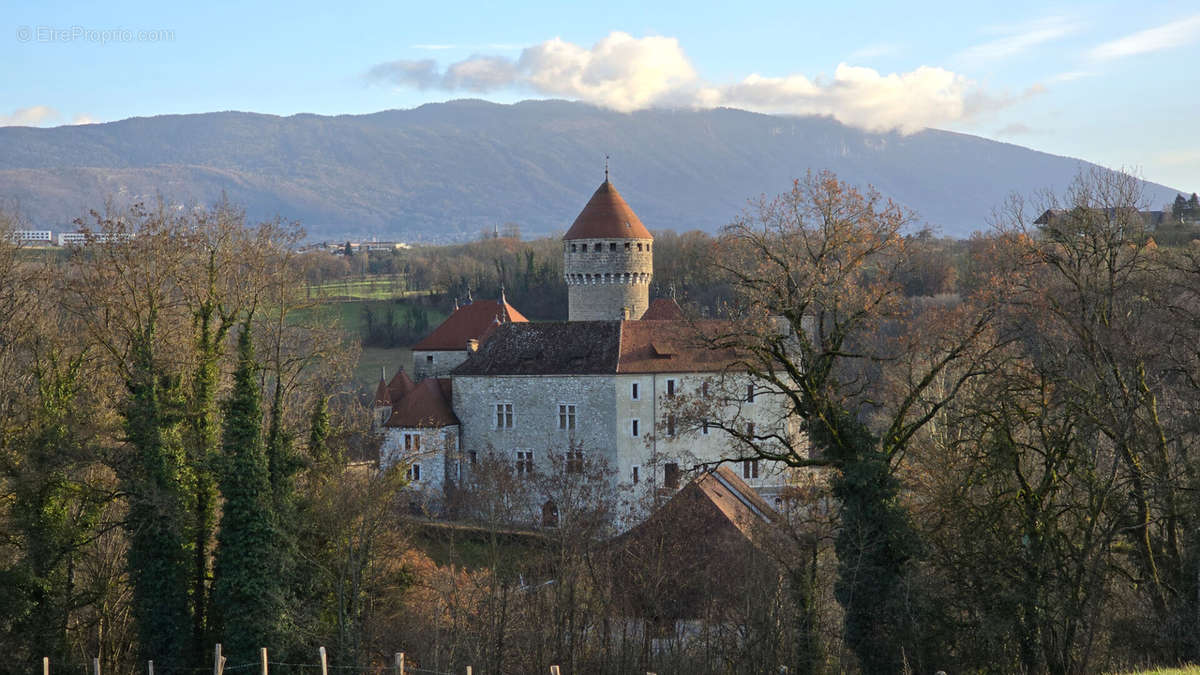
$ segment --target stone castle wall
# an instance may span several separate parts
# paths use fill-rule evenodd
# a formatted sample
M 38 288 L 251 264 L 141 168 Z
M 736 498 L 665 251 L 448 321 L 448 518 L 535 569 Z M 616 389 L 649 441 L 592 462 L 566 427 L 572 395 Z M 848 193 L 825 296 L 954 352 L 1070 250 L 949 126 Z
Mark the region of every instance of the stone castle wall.
M 649 306 L 649 285 L 653 276 L 653 242 L 649 239 L 579 239 L 564 241 L 564 278 L 568 286 L 569 320 L 573 321 L 621 319 L 624 308 L 629 310 L 629 319 L 639 319 Z

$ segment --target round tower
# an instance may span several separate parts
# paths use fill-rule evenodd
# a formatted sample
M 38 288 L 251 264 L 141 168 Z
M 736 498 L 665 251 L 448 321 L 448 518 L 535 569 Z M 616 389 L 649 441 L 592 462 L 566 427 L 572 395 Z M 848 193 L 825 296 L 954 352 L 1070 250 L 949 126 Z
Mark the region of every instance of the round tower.
M 564 276 L 568 287 L 569 321 L 639 319 L 649 306 L 649 285 L 653 276 L 652 255 L 653 237 L 608 179 L 606 170 L 606 179 L 593 195 L 563 238 L 564 250 Z

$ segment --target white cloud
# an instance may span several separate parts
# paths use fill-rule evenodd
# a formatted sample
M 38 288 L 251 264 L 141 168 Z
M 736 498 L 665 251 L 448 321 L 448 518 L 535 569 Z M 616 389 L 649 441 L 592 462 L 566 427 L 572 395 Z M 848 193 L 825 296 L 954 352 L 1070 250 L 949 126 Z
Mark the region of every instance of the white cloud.
M 1019 97 L 989 94 L 963 75 L 938 67 L 923 66 L 905 73 L 881 73 L 873 69 L 839 63 L 830 82 L 796 73 L 776 78 L 753 74 L 734 84 L 710 83 L 700 77 L 676 39 L 662 36 L 636 37 L 615 31 L 589 48 L 556 38 L 524 49 L 518 58 L 478 55 L 451 64 L 442 72 L 432 60 L 379 63 L 367 73 L 368 80 L 424 89 L 432 87 L 481 93 L 506 88 L 527 89 L 543 95 L 572 98 L 626 112 L 656 106 L 729 106 L 770 113 L 829 115 L 846 124 L 875 131 L 899 130 L 907 134 L 929 126 L 943 125 L 1000 107 L 1036 92 L 1032 89 Z
M 1093 76 L 1095 73 L 1087 71 L 1066 71 L 1047 78 L 1046 81 L 1051 83 L 1066 82 Z
M 61 118 L 60 113 L 54 108 L 42 105 L 17 109 L 10 115 L 0 115 L 0 126 L 37 126 L 46 122 L 51 122 Z
M 96 124 L 100 121 L 87 114 L 82 113 L 74 116 L 71 122 L 72 125 L 81 125 Z
M 721 104 L 766 112 L 829 115 L 846 124 L 874 131 L 900 130 L 907 133 L 962 118 L 965 112 L 967 97 L 973 86 L 965 77 L 941 68 L 922 66 L 908 73 L 883 75 L 871 68 L 851 66 L 843 63 L 836 68 L 833 81 L 823 85 L 798 75 L 770 79 L 753 74 L 740 83 L 720 89 L 717 97 Z
M 1055 40 L 1075 32 L 1079 27 L 1078 23 L 1067 18 L 1056 16 L 1044 18 L 1021 26 L 1004 30 L 1007 34 L 1002 37 L 970 47 L 955 55 L 958 60 L 969 62 L 993 61 L 1016 56 L 1044 43 Z
M 1200 13 L 1173 22 L 1137 32 L 1115 40 L 1098 45 L 1088 52 L 1091 58 L 1097 60 L 1106 60 L 1163 50 L 1185 45 L 1200 40 Z

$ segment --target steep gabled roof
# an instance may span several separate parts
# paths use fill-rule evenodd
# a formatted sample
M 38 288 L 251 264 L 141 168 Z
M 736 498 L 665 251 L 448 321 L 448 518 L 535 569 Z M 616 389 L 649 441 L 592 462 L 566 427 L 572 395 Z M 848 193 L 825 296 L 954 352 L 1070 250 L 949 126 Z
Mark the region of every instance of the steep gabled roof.
M 392 401 L 388 387 L 388 385 L 381 376 L 376 390 L 374 402 L 374 407 L 387 406 L 392 406 Z
M 500 300 L 478 300 L 458 308 L 429 335 L 413 347 L 413 351 L 461 351 L 467 349 L 467 341 L 473 339 L 482 341 L 494 328 L 497 319 L 502 323 L 524 323 L 529 320 L 507 302 L 502 294 Z
M 615 238 L 652 239 L 652 235 L 606 177 L 605 182 L 599 187 L 577 217 L 565 236 L 564 240 L 580 239 Z
M 416 386 L 412 379 L 408 376 L 403 367 L 400 367 L 387 386 L 388 394 L 388 401 L 387 405 L 393 405 L 398 402 L 410 393 Z
M 450 380 L 441 378 L 425 378 L 407 395 L 394 405 L 392 414 L 383 426 L 389 427 L 410 428 L 439 428 L 459 424 L 459 420 L 452 411 L 447 394 L 450 390 Z
M 683 311 L 676 301 L 671 298 L 657 298 L 650 303 L 648 308 L 640 318 L 642 320 L 679 320 L 684 319 Z

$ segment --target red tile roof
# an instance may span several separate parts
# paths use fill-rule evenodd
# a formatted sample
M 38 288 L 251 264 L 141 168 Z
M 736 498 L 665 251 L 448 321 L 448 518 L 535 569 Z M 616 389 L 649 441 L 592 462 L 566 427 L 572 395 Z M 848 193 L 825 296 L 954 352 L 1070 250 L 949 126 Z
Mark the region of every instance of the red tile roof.
M 715 350 L 705 344 L 703 336 L 715 334 L 729 324 L 719 321 L 701 321 L 693 323 L 679 320 L 621 321 L 620 344 L 616 373 L 657 373 L 712 372 L 721 371 L 736 365 L 738 358 L 732 349 Z
M 450 380 L 442 378 L 425 378 L 408 395 L 395 404 L 391 415 L 384 425 L 388 427 L 411 428 L 439 428 L 459 424 L 459 420 L 453 412 L 449 403 Z
M 378 407 L 383 406 L 391 406 L 392 403 L 387 383 L 381 377 L 375 393 L 375 397 L 374 406 Z
M 580 239 L 615 238 L 652 239 L 651 235 L 634 212 L 607 179 L 597 190 L 580 213 L 564 237 L 564 240 Z
M 501 300 L 478 300 L 457 309 L 429 335 L 413 347 L 413 351 L 461 351 L 467 349 L 467 340 L 474 339 L 482 341 L 493 329 L 497 318 L 503 323 L 527 323 L 527 318 L 505 301 L 502 294 Z
M 412 379 L 408 376 L 403 367 L 401 367 L 394 376 L 387 386 L 389 398 L 386 405 L 393 405 L 402 399 L 415 388 L 415 384 Z
M 671 298 L 657 298 L 650 303 L 648 310 L 639 318 L 642 320 L 678 320 L 684 318 L 682 310 L 676 301 Z

